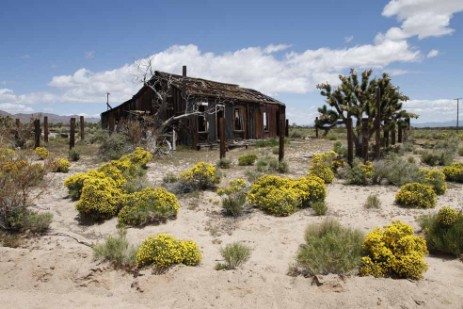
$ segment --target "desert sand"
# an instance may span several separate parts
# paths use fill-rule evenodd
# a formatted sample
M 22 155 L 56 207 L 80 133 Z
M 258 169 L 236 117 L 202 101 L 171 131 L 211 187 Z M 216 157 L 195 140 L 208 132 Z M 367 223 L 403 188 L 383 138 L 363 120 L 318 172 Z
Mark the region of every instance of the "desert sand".
M 312 278 L 287 276 L 289 265 L 293 263 L 307 225 L 325 219 L 314 215 L 312 209 L 305 209 L 285 218 L 274 217 L 252 208 L 239 218 L 226 218 L 221 212 L 220 198 L 216 193 L 208 191 L 193 195 L 178 196 L 182 207 L 177 218 L 158 225 L 128 229 L 127 236 L 131 243 L 138 244 L 149 235 L 160 233 L 171 233 L 177 238 L 195 240 L 200 246 L 204 257 L 198 267 L 174 266 L 163 274 L 154 274 L 150 268 L 143 269 L 137 276 L 122 270 L 115 270 L 110 263 L 94 260 L 91 248 L 85 244 L 102 242 L 109 235 L 117 233 L 116 218 L 90 226 L 79 225 L 74 204 L 68 197 L 62 181 L 70 175 L 96 166 L 83 160 L 73 164 L 69 174 L 47 174 L 48 189 L 35 202 L 37 210 L 52 212 L 54 216 L 50 231 L 46 235 L 28 240 L 19 248 L 0 248 L 0 296 L 1 308 L 286 308 L 463 308 L 463 262 L 445 257 L 428 256 L 429 269 L 419 281 L 384 279 L 369 277 L 327 275 L 319 278 L 318 283 Z M 444 206 L 462 207 L 462 185 L 450 184 L 447 194 L 439 197 L 438 206 L 431 210 L 403 209 L 394 204 L 394 196 L 398 188 L 393 186 L 346 186 L 338 179 L 328 187 L 327 203 L 329 208 L 326 217 L 337 218 L 344 226 L 357 227 L 366 233 L 378 226 L 382 226 L 399 219 L 411 225 L 419 232 L 419 227 L 415 219 L 420 215 L 435 211 Z M 217 162 L 217 151 L 202 151 L 177 160 L 155 160 L 148 165 L 148 181 L 159 186 L 165 173 L 185 170 L 201 159 L 213 163 Z M 290 144 L 286 157 L 290 168 L 289 177 L 295 177 L 306 174 L 312 153 L 331 150 L 331 144 L 321 141 L 309 141 Z M 220 248 L 234 241 L 242 241 L 252 248 L 251 259 L 238 269 L 229 271 L 215 271 L 214 266 L 221 259 Z M 379 210 L 364 209 L 363 205 L 368 195 L 377 193 L 383 206 Z M 224 171 L 226 175 L 221 184 L 226 184 L 229 180 L 243 175 L 245 168 L 235 165 Z M 246 150 L 236 149 L 226 155 L 234 160 L 244 152 L 260 152 L 255 149 Z

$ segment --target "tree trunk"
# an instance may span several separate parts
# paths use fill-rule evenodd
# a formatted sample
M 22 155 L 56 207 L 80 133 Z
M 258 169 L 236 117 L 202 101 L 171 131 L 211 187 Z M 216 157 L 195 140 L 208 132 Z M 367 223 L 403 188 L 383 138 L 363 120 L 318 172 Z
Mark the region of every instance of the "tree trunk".
M 352 119 L 350 115 L 349 114 L 346 120 L 347 138 L 347 152 L 348 150 L 347 156 L 347 160 L 349 165 L 352 166 L 353 160 L 353 146 L 354 148 L 353 141 L 353 136 Z

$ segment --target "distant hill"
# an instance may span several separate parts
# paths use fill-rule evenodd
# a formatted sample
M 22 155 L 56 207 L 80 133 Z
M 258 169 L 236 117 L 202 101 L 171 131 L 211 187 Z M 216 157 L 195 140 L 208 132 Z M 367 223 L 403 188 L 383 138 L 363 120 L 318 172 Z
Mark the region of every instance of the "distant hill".
M 25 114 L 21 113 L 17 114 L 11 114 L 7 112 L 3 111 L 0 110 L 0 116 L 9 116 L 16 119 L 20 119 L 21 123 L 26 123 L 30 121 L 31 118 L 38 118 L 43 119 L 43 117 L 47 115 L 49 123 L 69 123 L 71 118 L 75 118 L 79 119 L 79 115 L 75 115 L 63 116 L 50 113 L 41 113 Z M 100 121 L 100 118 L 89 117 L 85 117 L 85 122 L 92 123 L 96 123 Z
M 420 128 L 433 127 L 439 127 L 443 128 L 448 127 L 456 127 L 456 120 L 454 121 L 436 122 L 418 123 L 413 123 L 413 120 L 411 124 L 414 127 Z M 463 127 L 463 119 L 462 119 L 459 124 L 460 127 Z

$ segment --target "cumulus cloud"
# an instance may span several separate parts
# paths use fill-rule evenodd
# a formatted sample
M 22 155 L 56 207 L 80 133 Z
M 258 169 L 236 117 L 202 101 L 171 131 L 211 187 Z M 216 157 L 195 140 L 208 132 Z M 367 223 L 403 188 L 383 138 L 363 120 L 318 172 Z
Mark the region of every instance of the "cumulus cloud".
M 432 50 L 427 54 L 427 58 L 432 58 L 438 56 L 439 52 L 439 51 L 434 49 Z
M 89 102 L 96 102 L 101 101 L 106 92 L 110 92 L 112 100 L 119 101 L 124 101 L 130 98 L 141 85 L 134 80 L 142 75 L 138 68 L 141 63 L 151 62 L 153 68 L 157 70 L 175 73 L 180 73 L 182 65 L 188 65 L 188 75 L 208 79 L 238 84 L 245 87 L 254 88 L 268 94 L 283 93 L 306 93 L 314 90 L 317 83 L 324 82 L 337 83 L 337 77 L 343 70 L 353 67 L 383 68 L 388 65 L 395 62 L 410 62 L 417 61 L 420 57 L 419 51 L 412 50 L 406 41 L 386 41 L 373 45 L 364 45 L 343 49 L 332 49 L 322 48 L 315 50 L 307 50 L 301 53 L 288 51 L 280 57 L 275 53 L 289 49 L 289 45 L 270 45 L 266 47 L 251 47 L 221 54 L 203 52 L 195 45 L 177 45 L 160 52 L 110 71 L 94 72 L 82 68 L 70 75 L 54 76 L 48 86 L 62 90 L 62 101 Z
M 40 103 L 53 103 L 58 101 L 58 97 L 54 94 L 43 92 L 38 92 L 20 95 L 16 94 L 12 89 L 4 88 L 0 88 L 0 109 L 11 113 L 26 112 L 30 112 L 34 109 L 29 105 Z
M 426 100 L 418 99 L 414 99 L 408 101 L 403 104 L 404 108 L 408 111 L 418 114 L 419 118 L 414 122 L 418 123 L 435 122 L 440 122 L 453 121 L 456 117 L 456 104 L 455 100 L 447 99 Z
M 459 0 L 441 0 L 437 2 L 434 0 L 391 0 L 383 9 L 382 15 L 388 17 L 396 16 L 397 20 L 402 23 L 400 27 L 395 27 L 391 28 L 384 34 L 377 35 L 377 42 L 385 39 L 390 40 L 403 40 L 413 36 L 418 36 L 419 40 L 429 37 L 437 37 L 450 34 L 455 30 L 450 27 L 450 20 L 454 14 L 463 11 L 463 1 Z

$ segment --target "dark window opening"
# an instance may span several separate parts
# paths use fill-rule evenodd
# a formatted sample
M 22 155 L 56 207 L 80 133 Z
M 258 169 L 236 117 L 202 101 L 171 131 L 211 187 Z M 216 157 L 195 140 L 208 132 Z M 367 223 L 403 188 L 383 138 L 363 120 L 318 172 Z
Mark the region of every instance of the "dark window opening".
M 268 120 L 268 116 L 267 112 L 263 112 L 263 129 L 264 131 L 268 131 L 269 129 Z
M 244 129 L 244 124 L 242 110 L 238 108 L 235 108 L 234 111 L 234 130 L 239 131 L 243 131 Z
M 205 112 L 206 106 L 204 105 L 200 105 L 199 107 L 198 105 L 198 111 L 201 113 L 198 117 L 198 132 L 201 133 L 208 132 L 209 126 L 209 122 L 208 124 L 207 117 Z

